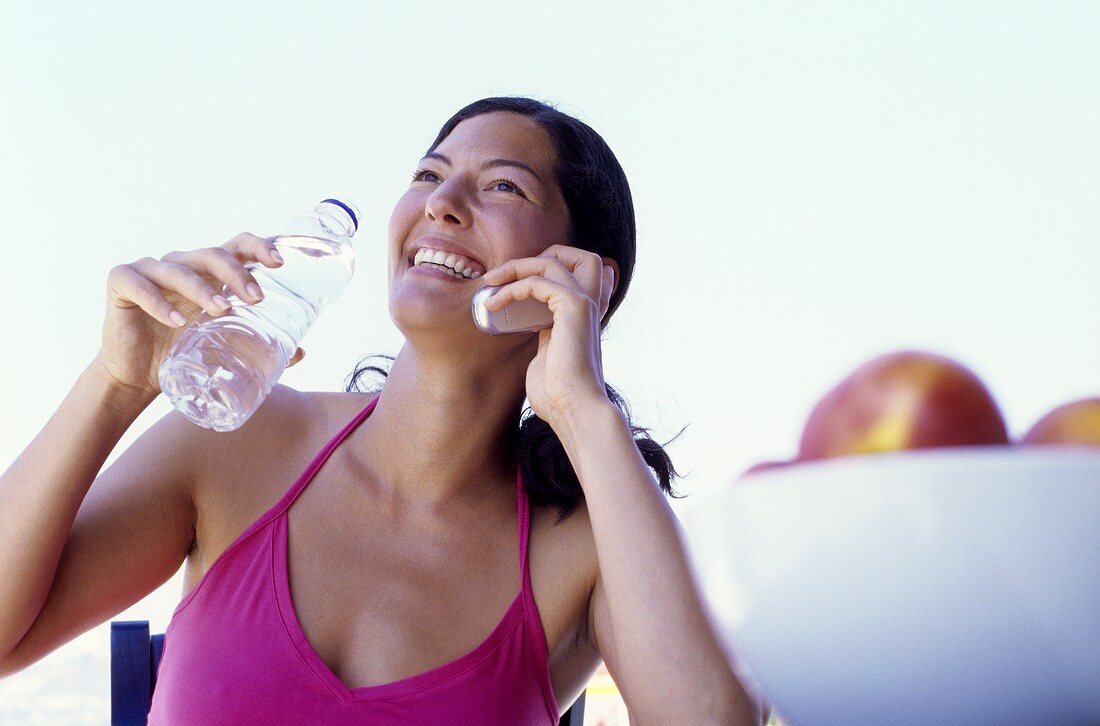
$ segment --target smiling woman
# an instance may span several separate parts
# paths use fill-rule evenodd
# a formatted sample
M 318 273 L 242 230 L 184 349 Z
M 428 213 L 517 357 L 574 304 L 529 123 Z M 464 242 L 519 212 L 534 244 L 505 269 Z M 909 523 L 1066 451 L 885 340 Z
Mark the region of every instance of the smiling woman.
M 557 217 L 524 233 L 538 249 L 541 230 L 565 230 L 563 237 L 572 246 L 609 258 L 615 269 L 614 291 L 600 325 L 602 330 L 624 298 L 632 278 L 636 254 L 636 231 L 632 199 L 625 172 L 603 138 L 586 124 L 539 101 L 522 97 L 486 98 L 464 107 L 445 123 L 413 175 L 411 187 L 394 212 L 390 230 L 407 203 L 405 213 L 420 216 L 424 209 L 423 195 L 444 182 L 455 167 L 454 162 L 438 150 L 462 121 L 488 115 L 513 114 L 528 120 L 519 154 L 537 159 L 533 166 L 518 159 L 488 158 L 478 165 L 488 191 L 513 195 L 543 209 L 551 206 Z M 519 424 L 518 447 L 520 464 L 534 505 L 557 507 L 562 518 L 584 497 L 580 485 L 561 443 L 549 425 L 528 408 Z M 487 270 L 484 263 L 471 257 L 472 252 L 454 241 L 436 236 L 428 236 L 415 246 L 412 268 L 460 264 L 458 273 L 475 280 Z M 657 476 L 660 487 L 673 497 L 672 481 L 678 475 L 664 447 L 648 436 L 649 430 L 633 424 L 627 402 L 606 382 L 606 395 L 625 415 L 641 454 Z M 381 386 L 363 387 L 359 381 L 367 372 L 385 376 L 389 369 L 365 364 L 351 373 L 345 390 L 377 392 Z M 463 224 L 452 214 L 444 210 L 444 222 Z M 514 179 L 499 177 L 502 171 L 515 169 Z M 476 133 L 476 127 L 470 125 L 468 133 Z M 509 202 L 506 196 L 496 203 Z
M 159 393 L 155 370 L 179 330 L 169 312 L 222 314 L 213 297 L 224 282 L 246 294 L 249 260 L 278 267 L 271 241 L 243 233 L 219 247 L 174 253 L 113 268 L 102 348 L 47 426 L 0 480 L 0 567 L 12 574 L 0 582 L 0 673 L 15 672 L 140 599 L 186 563 L 185 593 L 167 627 L 149 723 L 553 724 L 604 660 L 638 723 L 753 723 L 760 718 L 704 613 L 666 493 L 676 472 L 663 448 L 632 424 L 624 402 L 604 380 L 599 336 L 628 289 L 635 258 L 634 214 L 625 174 L 602 138 L 588 126 L 537 101 L 500 97 L 471 104 L 446 123 L 392 212 L 389 228 L 389 311 L 405 340 L 390 369 L 359 368 L 344 392 L 301 392 L 279 385 L 244 428 L 220 435 L 192 426 L 174 412 L 163 418 L 102 474 L 94 476 L 125 430 Z M 492 307 L 533 299 L 549 307 L 553 325 L 534 333 L 487 336 L 472 323 L 471 297 L 486 285 L 499 286 Z M 384 374 L 384 384 L 364 395 L 356 385 L 370 369 Z

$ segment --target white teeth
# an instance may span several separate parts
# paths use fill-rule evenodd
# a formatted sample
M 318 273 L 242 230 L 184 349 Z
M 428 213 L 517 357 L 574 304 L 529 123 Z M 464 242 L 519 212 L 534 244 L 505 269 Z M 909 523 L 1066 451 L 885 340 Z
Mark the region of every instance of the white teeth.
M 465 258 L 454 253 L 449 253 L 424 247 L 417 250 L 414 256 L 414 265 L 431 264 L 440 266 L 449 270 L 457 277 L 471 279 L 479 277 L 481 273 L 473 269 L 473 263 Z

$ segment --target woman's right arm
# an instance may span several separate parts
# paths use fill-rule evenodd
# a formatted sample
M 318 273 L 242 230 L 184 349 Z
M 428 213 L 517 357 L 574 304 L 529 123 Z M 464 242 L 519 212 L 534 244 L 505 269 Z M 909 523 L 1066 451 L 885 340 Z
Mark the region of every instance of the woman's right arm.
M 153 425 L 103 473 L 98 471 L 130 425 L 159 393 L 156 373 L 160 361 L 185 326 L 175 325 L 169 316 L 174 309 L 192 320 L 202 309 L 215 316 L 225 312 L 214 299 L 223 282 L 244 301 L 257 301 L 245 288 L 254 278 L 242 263 L 254 260 L 271 267 L 279 266 L 268 240 L 241 234 L 221 247 L 171 253 L 158 261 L 148 258 L 112 269 L 108 282 L 108 308 L 101 349 L 39 434 L 0 477 L 0 607 L 0 677 L 14 673 L 133 604 L 170 578 L 178 569 L 194 543 L 195 510 L 192 487 L 202 459 L 201 446 L 210 434 L 173 411 Z

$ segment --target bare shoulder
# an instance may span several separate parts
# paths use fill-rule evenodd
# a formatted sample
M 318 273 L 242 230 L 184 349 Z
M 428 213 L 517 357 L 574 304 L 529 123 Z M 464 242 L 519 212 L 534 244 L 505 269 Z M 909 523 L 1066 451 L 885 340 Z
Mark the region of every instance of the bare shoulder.
M 307 394 L 283 385 L 276 385 L 251 418 L 241 428 L 228 432 L 201 431 L 196 434 L 202 438 L 203 462 L 196 481 L 196 500 L 214 495 L 216 489 L 223 488 L 226 481 L 242 470 L 251 470 L 260 461 L 270 455 L 270 448 L 276 441 L 293 442 L 300 440 L 302 432 L 311 428 L 312 419 L 316 414 L 307 403 Z
M 277 384 L 254 415 L 240 428 L 231 432 L 200 431 L 203 460 L 196 474 L 193 497 L 196 511 L 196 555 L 189 564 L 188 583 L 200 576 L 249 524 L 277 502 L 316 453 L 371 397 L 366 394 L 335 392 L 308 392 Z
M 257 465 L 275 458 L 297 454 L 299 446 L 310 447 L 314 439 L 336 432 L 330 430 L 346 423 L 346 418 L 371 399 L 369 394 L 333 392 L 300 391 L 285 385 L 277 384 L 254 415 L 240 428 L 234 431 L 220 433 L 205 431 L 205 449 L 209 454 L 200 476 L 204 487 L 219 487 L 227 477 L 238 471 L 253 471 Z

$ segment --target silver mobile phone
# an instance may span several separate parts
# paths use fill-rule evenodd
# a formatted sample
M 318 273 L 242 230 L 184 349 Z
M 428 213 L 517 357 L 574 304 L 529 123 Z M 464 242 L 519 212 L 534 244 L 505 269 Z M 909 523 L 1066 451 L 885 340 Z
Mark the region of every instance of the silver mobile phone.
M 501 286 L 488 285 L 479 289 L 474 293 L 471 304 L 473 319 L 477 328 L 490 335 L 500 335 L 512 333 L 533 332 L 553 326 L 553 316 L 547 304 L 535 298 L 530 298 L 513 302 L 499 310 L 489 311 L 484 304 Z

